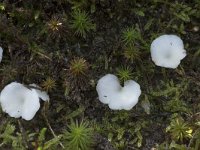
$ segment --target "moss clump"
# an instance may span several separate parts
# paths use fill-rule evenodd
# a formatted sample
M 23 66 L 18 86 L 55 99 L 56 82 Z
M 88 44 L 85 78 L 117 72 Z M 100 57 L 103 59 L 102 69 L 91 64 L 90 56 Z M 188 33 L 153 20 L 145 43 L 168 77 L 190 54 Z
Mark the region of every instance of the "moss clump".
M 83 122 L 82 120 L 79 124 L 77 121 L 75 122 L 72 121 L 70 125 L 68 125 L 68 131 L 67 129 L 64 133 L 64 141 L 66 148 L 76 150 L 87 150 L 91 149 L 92 144 L 94 143 L 93 138 L 93 129 L 89 127 L 89 124 L 85 121 Z

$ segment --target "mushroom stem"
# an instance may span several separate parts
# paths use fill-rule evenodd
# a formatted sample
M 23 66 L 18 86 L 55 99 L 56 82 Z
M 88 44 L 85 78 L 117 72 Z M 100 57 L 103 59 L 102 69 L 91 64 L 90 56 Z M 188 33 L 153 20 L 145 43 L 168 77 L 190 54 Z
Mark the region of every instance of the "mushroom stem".
M 22 140 L 24 145 L 26 149 L 29 149 L 28 143 L 26 139 L 27 139 L 27 136 L 25 131 L 20 120 L 18 120 L 18 126 L 19 124 L 20 131 L 22 135 Z
M 161 69 L 164 79 L 166 80 L 167 79 L 166 70 L 167 69 L 163 68 Z
M 58 136 L 56 135 L 49 122 L 45 112 L 46 112 L 46 107 L 48 107 L 47 104 L 48 106 L 48 102 L 45 102 L 46 106 L 45 104 L 42 112 L 42 113 L 46 123 L 49 129 L 54 137 L 54 138 L 58 138 Z M 59 145 L 63 148 L 61 149 L 65 149 L 64 145 L 59 141 Z

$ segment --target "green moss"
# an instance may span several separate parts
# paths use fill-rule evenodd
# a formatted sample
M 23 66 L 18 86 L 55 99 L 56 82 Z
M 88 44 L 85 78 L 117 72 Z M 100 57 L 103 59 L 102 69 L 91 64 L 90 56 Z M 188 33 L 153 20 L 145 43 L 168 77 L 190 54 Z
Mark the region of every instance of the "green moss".
M 74 122 L 72 121 L 70 125 L 68 125 L 68 131 L 67 129 L 64 133 L 64 141 L 66 148 L 76 150 L 87 150 L 91 149 L 92 145 L 94 141 L 93 140 L 93 132 L 91 127 L 90 129 L 88 122 L 84 121 L 86 122 L 81 121 L 79 124 L 78 121 Z
M 87 37 L 86 36 L 89 31 L 91 31 L 95 29 L 95 24 L 93 24 L 87 13 L 84 11 L 82 11 L 78 9 L 79 10 L 74 10 L 72 13 L 72 17 L 73 19 L 71 23 L 71 28 L 75 30 L 75 34 L 79 35 L 83 37 Z

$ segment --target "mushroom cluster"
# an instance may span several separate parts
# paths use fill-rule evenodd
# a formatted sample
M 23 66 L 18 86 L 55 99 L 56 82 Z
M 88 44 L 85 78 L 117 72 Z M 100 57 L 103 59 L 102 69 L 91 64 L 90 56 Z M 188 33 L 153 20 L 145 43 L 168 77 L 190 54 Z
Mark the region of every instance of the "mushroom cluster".
M 116 76 L 111 74 L 106 74 L 108 75 L 103 76 L 98 82 L 96 89 L 98 93 L 99 99 L 102 103 L 107 104 L 108 104 L 109 108 L 115 110 L 123 110 L 121 109 L 129 110 L 133 107 L 138 103 L 138 99 L 141 93 L 140 85 L 134 81 L 133 80 L 129 80 L 125 82 L 123 87 L 121 86 L 119 81 L 117 77 Z
M 99 80 L 96 89 L 98 93 L 99 99 L 102 103 L 107 104 L 108 104 L 110 109 L 117 110 L 126 109 L 124 110 L 129 110 L 137 104 L 138 100 L 139 97 L 141 93 L 140 86 L 139 84 L 132 80 L 129 80 L 124 83 L 124 87 L 121 86 L 117 77 L 111 74 L 107 74 Z M 162 35 L 154 40 L 151 45 L 151 55 L 152 59 L 157 66 L 159 66 L 169 68 L 175 68 L 179 65 L 181 60 L 186 56 L 186 51 L 184 48 L 183 42 L 178 36 L 174 35 Z
M 151 55 L 152 59 L 157 66 L 159 66 L 167 68 L 177 68 L 180 63 L 180 62 L 186 55 L 186 51 L 184 48 L 183 42 L 178 36 L 174 35 L 162 35 L 154 40 L 151 45 Z
M 47 101 L 50 99 L 46 92 L 41 91 L 39 87 L 35 84 L 31 84 L 29 88 L 21 84 L 16 82 L 12 82 L 3 89 L 0 95 L 0 103 L 4 112 L 8 113 L 12 117 L 18 118 L 21 117 L 26 120 L 31 120 L 39 109 L 40 107 L 40 99 Z M 138 99 L 141 93 L 140 85 L 136 82 L 132 80 L 125 81 L 123 87 L 121 86 L 119 81 L 116 76 L 111 74 L 107 74 L 100 79 L 96 87 L 100 101 L 105 104 L 108 104 L 109 108 L 115 110 L 129 110 L 135 106 L 138 102 Z M 184 48 L 183 42 L 178 36 L 174 35 L 162 35 L 154 40 L 151 45 L 151 55 L 152 59 L 156 65 L 168 68 L 175 68 L 179 65 L 181 60 L 186 56 L 186 51 Z M 0 63 L 2 59 L 3 50 L 0 46 Z
M 38 110 L 39 110 L 40 106 L 40 99 L 47 101 L 49 100 L 49 97 L 46 92 L 39 90 L 38 86 L 34 84 L 31 84 L 29 88 L 24 85 L 20 83 L 14 82 L 13 82 L 4 87 L 5 88 L 1 91 L 0 98 L 0 103 L 3 111 L 7 113 L 12 117 L 17 118 L 21 117 L 26 120 L 31 120 L 35 115 Z

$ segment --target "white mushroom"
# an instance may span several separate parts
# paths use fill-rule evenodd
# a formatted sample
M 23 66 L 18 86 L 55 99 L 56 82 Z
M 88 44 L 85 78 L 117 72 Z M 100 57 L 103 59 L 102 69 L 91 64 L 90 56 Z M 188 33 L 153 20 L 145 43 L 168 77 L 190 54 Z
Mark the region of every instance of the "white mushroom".
M 44 100 L 49 100 L 49 98 L 47 94 L 46 93 L 44 97 L 44 92 L 41 96 L 40 90 L 37 90 L 33 88 L 30 88 L 30 89 L 26 87 L 22 84 L 15 82 L 13 82 L 4 87 L 5 88 L 1 91 L 0 98 L 0 103 L 3 111 L 7 113 L 12 117 L 18 118 L 21 117 L 26 120 L 31 120 L 35 115 L 38 110 L 39 110 L 40 106 L 40 99 L 38 98 L 42 98 Z M 39 95 L 38 93 L 39 91 Z
M 183 42 L 178 36 L 174 35 L 162 35 L 154 40 L 151 45 L 151 55 L 152 59 L 157 66 L 159 66 L 169 68 L 177 68 L 180 63 L 180 62 L 186 55 L 186 51 L 184 48 Z
M 106 74 L 108 75 L 103 76 L 98 82 L 96 89 L 98 93 L 99 99 L 102 103 L 107 104 L 108 104 L 110 109 L 117 110 L 126 109 L 124 110 L 129 110 L 133 107 L 138 103 L 138 99 L 141 93 L 140 86 L 139 84 L 132 80 L 129 80 L 124 83 L 124 87 L 121 86 L 119 81 L 117 77 L 116 76 L 111 74 Z
M 3 50 L 1 46 L 0 48 L 0 61 L 1 63 L 3 52 Z

